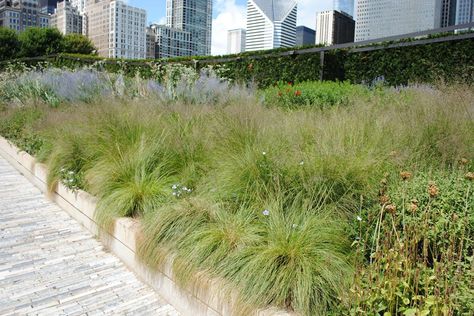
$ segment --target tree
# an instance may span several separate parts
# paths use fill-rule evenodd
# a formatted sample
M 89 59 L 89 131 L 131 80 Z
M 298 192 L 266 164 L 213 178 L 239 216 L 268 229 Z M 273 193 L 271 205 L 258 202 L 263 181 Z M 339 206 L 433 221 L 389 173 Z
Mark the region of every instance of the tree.
M 0 27 L 0 60 L 12 59 L 16 57 L 18 53 L 20 46 L 17 33 L 15 31 L 8 28 Z
M 20 55 L 23 57 L 33 57 L 42 56 L 59 53 L 62 51 L 62 40 L 63 36 L 57 29 L 53 28 L 44 28 L 32 27 L 27 29 L 19 35 L 19 39 L 21 44 Z
M 80 34 L 66 34 L 63 39 L 63 52 L 67 53 L 86 54 L 92 54 L 96 49 L 91 42 L 87 37 Z

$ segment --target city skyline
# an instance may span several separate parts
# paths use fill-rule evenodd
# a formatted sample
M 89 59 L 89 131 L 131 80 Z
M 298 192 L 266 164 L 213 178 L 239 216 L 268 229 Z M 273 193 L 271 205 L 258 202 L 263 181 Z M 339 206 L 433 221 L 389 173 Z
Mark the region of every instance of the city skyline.
M 247 0 L 213 0 L 212 38 L 211 53 L 215 55 L 225 54 L 227 50 L 227 34 L 228 30 L 242 28 L 246 28 L 246 16 Z M 316 12 L 324 10 L 332 9 L 333 5 L 333 0 L 318 0 L 316 4 L 314 0 L 297 0 L 298 6 L 298 18 L 297 25 L 304 25 L 314 30 L 315 24 Z M 155 22 L 162 24 L 166 24 L 166 0 L 127 0 L 128 4 L 134 6 L 146 9 L 148 14 L 148 24 Z

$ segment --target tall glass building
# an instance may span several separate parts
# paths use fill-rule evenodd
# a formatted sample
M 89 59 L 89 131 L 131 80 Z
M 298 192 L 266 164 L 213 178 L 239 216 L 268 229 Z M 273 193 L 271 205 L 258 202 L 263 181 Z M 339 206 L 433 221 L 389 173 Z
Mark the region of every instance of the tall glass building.
M 474 0 L 457 0 L 456 11 L 456 25 L 462 24 L 469 23 L 474 21 Z
M 442 5 L 442 0 L 399 0 L 395 1 L 391 0 L 357 0 L 355 42 L 359 41 L 375 39 L 406 34 L 416 32 L 430 30 L 441 27 Z
M 333 7 L 334 5 L 334 10 L 341 11 L 346 13 L 352 16 L 354 16 L 354 0 L 334 0 Z
M 167 26 L 176 29 L 188 32 L 191 34 L 191 40 L 194 44 L 195 50 L 192 55 L 206 56 L 211 54 L 212 17 L 212 0 L 167 0 L 166 4 Z
M 57 4 L 58 0 L 39 0 L 39 6 L 41 13 L 48 14 L 53 14 L 55 9 L 57 8 Z

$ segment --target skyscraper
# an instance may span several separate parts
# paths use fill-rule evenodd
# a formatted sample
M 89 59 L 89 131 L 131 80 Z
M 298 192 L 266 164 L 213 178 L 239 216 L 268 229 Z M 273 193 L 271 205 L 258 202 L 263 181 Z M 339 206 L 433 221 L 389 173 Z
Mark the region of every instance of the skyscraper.
M 86 12 L 88 24 L 87 31 L 87 35 L 97 49 L 100 56 L 115 58 L 142 59 L 146 58 L 146 10 L 130 6 L 121 1 L 115 0 L 87 0 L 86 7 Z
M 456 13 L 456 25 L 462 24 L 469 23 L 474 21 L 474 0 L 457 0 Z
M 211 51 L 212 21 L 212 0 L 196 0 L 192 1 L 186 0 L 166 0 L 167 27 L 191 33 L 191 39 L 194 43 L 196 48 L 192 55 L 210 55 Z
M 332 45 L 353 42 L 354 38 L 355 22 L 352 17 L 347 13 L 334 10 L 319 12 L 317 16 L 316 35 L 316 44 Z
M 61 33 L 66 34 L 74 33 L 79 34 L 83 34 L 83 16 L 79 12 L 77 8 L 72 5 L 70 1 L 63 1 L 58 3 L 54 13 L 50 17 L 50 26 L 58 29 Z
M 456 0 L 442 0 L 441 15 L 441 27 L 446 27 L 454 25 L 456 20 Z
M 391 0 L 359 0 L 357 5 L 356 14 L 357 17 L 355 39 L 357 41 L 367 40 L 380 38 L 439 28 L 441 25 L 441 0 L 399 0 L 395 1 Z
M 80 13 L 83 13 L 85 11 L 86 1 L 87 0 L 71 0 L 72 5 L 78 9 Z
M 333 5 L 334 8 L 332 9 L 342 12 L 344 12 L 350 15 L 350 16 L 354 16 L 354 0 L 334 0 Z
M 233 29 L 235 30 L 230 30 L 228 31 L 227 44 L 227 53 L 230 54 L 235 54 L 240 53 L 245 51 L 246 35 L 246 30 L 244 29 Z
M 297 3 L 293 0 L 248 0 L 247 5 L 247 26 L 246 51 L 251 51 L 295 46 L 296 40 Z
M 57 6 L 58 0 L 40 0 L 38 1 L 39 5 L 39 8 L 41 12 L 41 13 L 48 14 L 53 14 Z
M 188 56 L 194 55 L 196 51 L 196 46 L 192 39 L 191 33 L 176 28 L 172 28 L 165 25 L 152 24 L 147 29 L 147 33 L 149 37 L 148 43 L 147 54 L 150 58 L 166 58 Z M 152 50 L 155 56 L 151 57 Z M 150 45 L 154 45 L 154 48 L 151 48 Z M 153 36 L 153 39 L 150 37 Z

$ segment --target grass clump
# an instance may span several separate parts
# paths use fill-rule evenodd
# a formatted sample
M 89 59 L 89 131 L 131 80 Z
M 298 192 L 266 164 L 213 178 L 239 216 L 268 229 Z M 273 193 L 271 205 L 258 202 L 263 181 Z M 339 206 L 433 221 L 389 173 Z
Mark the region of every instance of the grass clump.
M 35 154 L 50 167 L 48 182 L 52 190 L 59 181 L 74 190 L 83 189 L 98 197 L 98 221 L 110 230 L 116 218 L 128 215 L 140 221 L 143 231 L 138 247 L 141 259 L 159 269 L 169 259 L 180 282 L 197 288 L 206 286 L 207 277 L 214 277 L 222 287 L 222 294 L 236 303 L 236 314 L 249 314 L 252 310 L 272 305 L 305 315 L 384 314 L 436 313 L 469 314 L 472 310 L 472 225 L 473 204 L 469 178 L 474 169 L 473 87 L 437 87 L 416 86 L 395 89 L 381 88 L 374 90 L 345 83 L 309 83 L 288 87 L 302 92 L 279 104 L 278 87 L 263 91 L 264 103 L 248 89 L 227 98 L 221 91 L 214 94 L 212 87 L 223 88 L 214 81 L 201 97 L 183 86 L 174 76 L 172 84 L 165 89 L 152 84 L 153 91 L 136 89 L 134 93 L 117 93 L 121 85 L 114 85 L 108 102 L 92 97 L 89 102 L 64 101 L 56 108 L 30 100 L 21 108 L 12 100 L 1 113 L 1 134 L 11 140 L 26 139 L 28 130 L 43 140 Z M 122 87 L 144 87 L 149 85 L 137 79 L 135 83 L 124 81 Z M 42 115 L 27 119 L 22 111 L 33 112 L 39 108 Z M 432 197 L 428 190 L 436 191 L 429 181 L 434 181 L 439 193 Z M 303 96 L 309 95 L 302 104 L 292 99 Z M 413 200 L 418 208 L 418 212 L 411 212 Z

